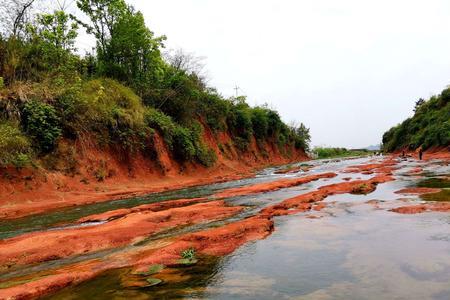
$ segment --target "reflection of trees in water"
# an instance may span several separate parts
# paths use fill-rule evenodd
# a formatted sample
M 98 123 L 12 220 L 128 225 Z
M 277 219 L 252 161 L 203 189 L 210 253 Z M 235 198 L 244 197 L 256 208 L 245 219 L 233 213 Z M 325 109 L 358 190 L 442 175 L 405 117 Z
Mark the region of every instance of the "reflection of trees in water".
M 156 299 L 171 299 L 182 298 L 186 296 L 197 298 L 207 298 L 206 288 L 210 285 L 221 280 L 221 271 L 228 258 L 226 257 L 220 257 L 204 256 L 199 258 L 199 261 L 194 267 L 175 269 L 175 272 L 168 274 L 161 274 L 160 278 L 164 280 L 165 284 L 152 290 L 151 294 Z
M 107 271 L 94 279 L 76 286 L 67 288 L 45 299 L 59 300 L 64 299 L 78 300 L 91 299 L 105 300 L 116 299 L 114 297 L 134 299 L 176 299 L 183 298 L 187 296 L 197 298 L 207 298 L 205 291 L 207 286 L 221 280 L 220 277 L 220 271 L 227 258 L 211 257 L 200 256 L 198 262 L 195 266 L 182 268 L 166 268 L 160 273 L 149 276 L 152 277 L 162 279 L 163 283 L 157 286 L 147 288 L 125 287 L 130 282 L 136 281 L 137 276 L 131 274 L 131 269 L 120 269 Z M 145 281 L 146 277 L 141 277 L 142 281 Z

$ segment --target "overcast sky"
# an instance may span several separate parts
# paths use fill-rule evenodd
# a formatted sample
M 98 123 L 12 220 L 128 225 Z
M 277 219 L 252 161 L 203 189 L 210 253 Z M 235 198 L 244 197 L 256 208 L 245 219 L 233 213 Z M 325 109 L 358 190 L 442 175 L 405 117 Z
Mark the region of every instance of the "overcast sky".
M 438 93 L 450 83 L 450 0 L 444 0 L 260 0 L 156 0 L 146 1 L 131 0 L 132 4 L 144 14 L 148 27 L 158 35 L 168 36 L 167 48 L 182 48 L 199 56 L 204 56 L 211 85 L 216 87 L 225 96 L 233 96 L 235 84 L 241 88 L 239 93 L 247 96 L 251 104 L 262 104 L 266 102 L 278 110 L 284 120 L 302 122 L 311 128 L 312 144 L 351 147 L 362 147 L 379 143 L 383 132 L 411 115 L 415 100 Z

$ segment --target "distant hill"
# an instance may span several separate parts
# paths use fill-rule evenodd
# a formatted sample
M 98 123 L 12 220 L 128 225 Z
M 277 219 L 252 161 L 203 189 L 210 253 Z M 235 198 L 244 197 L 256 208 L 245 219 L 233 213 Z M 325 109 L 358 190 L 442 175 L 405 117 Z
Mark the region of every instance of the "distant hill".
M 366 150 L 371 151 L 379 151 L 381 149 L 382 145 L 380 144 L 376 145 L 372 145 L 365 148 Z
M 390 152 L 401 149 L 416 149 L 421 146 L 424 150 L 433 147 L 445 147 L 450 145 L 450 88 L 446 88 L 440 95 L 433 96 L 428 100 L 420 99 L 416 103 L 414 116 L 410 117 L 400 124 L 392 128 L 383 135 L 383 149 Z

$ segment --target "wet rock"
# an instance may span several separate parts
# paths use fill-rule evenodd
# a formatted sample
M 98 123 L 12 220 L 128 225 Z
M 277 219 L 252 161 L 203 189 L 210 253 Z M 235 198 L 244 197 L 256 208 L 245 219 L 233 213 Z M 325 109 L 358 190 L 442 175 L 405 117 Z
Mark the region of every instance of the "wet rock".
M 238 188 L 229 189 L 214 195 L 215 198 L 226 198 L 240 196 L 249 195 L 259 193 L 267 192 L 296 186 L 314 181 L 325 178 L 332 178 L 337 176 L 337 174 L 329 172 L 331 173 L 326 173 L 301 177 L 292 179 L 283 179 L 275 181 L 265 183 L 261 183 L 249 186 L 246 186 Z
M 397 194 L 402 194 L 409 195 L 407 194 L 415 195 L 428 194 L 433 193 L 437 193 L 441 191 L 441 189 L 437 188 L 416 187 L 415 187 L 413 188 L 407 188 L 394 192 Z
M 214 201 L 183 207 L 170 209 L 157 212 L 148 211 L 128 214 L 124 217 L 98 226 L 31 233 L 5 240 L 0 241 L 0 266 L 11 264 L 22 265 L 58 259 L 80 254 L 123 246 L 136 242 L 150 235 L 179 226 L 198 223 L 226 218 L 241 212 L 243 207 L 227 207 L 224 201 Z
M 390 211 L 398 213 L 403 214 L 415 214 L 434 211 L 435 212 L 450 212 L 450 203 L 446 202 L 442 203 L 429 203 L 417 205 L 405 206 L 400 207 L 392 209 Z

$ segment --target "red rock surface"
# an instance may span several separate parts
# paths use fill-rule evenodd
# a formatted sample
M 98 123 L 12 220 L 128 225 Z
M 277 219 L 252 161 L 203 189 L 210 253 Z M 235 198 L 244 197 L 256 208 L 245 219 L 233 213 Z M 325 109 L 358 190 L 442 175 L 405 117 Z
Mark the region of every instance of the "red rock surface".
M 106 221 L 116 219 L 132 213 L 143 212 L 148 211 L 155 212 L 165 210 L 171 208 L 181 207 L 207 201 L 207 198 L 194 198 L 192 199 L 180 199 L 141 205 L 139 206 L 127 209 L 122 209 L 114 210 L 99 214 L 87 216 L 78 220 L 77 223 L 94 222 Z
M 298 166 L 296 167 L 290 167 L 275 171 L 274 173 L 277 174 L 285 174 L 296 173 L 300 171 L 304 171 L 305 172 L 311 169 L 311 167 L 309 166 Z
M 433 211 L 438 212 L 450 212 L 450 203 L 446 202 L 444 203 L 429 203 L 417 205 L 404 206 L 392 209 L 390 211 L 398 213 L 403 214 L 415 214 Z
M 236 188 L 229 189 L 214 195 L 215 198 L 226 198 L 240 196 L 248 195 L 266 192 L 273 191 L 285 188 L 296 186 L 307 183 L 324 178 L 332 178 L 338 175 L 334 173 L 324 173 L 322 174 L 312 175 L 291 179 L 283 179 L 275 181 L 265 183 L 261 183 L 253 185 Z
M 359 193 L 369 193 L 375 190 L 378 184 L 394 180 L 390 175 L 379 175 L 368 180 L 359 180 L 348 182 L 344 182 L 320 187 L 318 190 L 287 199 L 277 204 L 268 207 L 262 210 L 261 214 L 265 216 L 276 216 L 287 215 L 306 211 L 312 209 L 312 203 L 321 201 L 330 195 L 348 193 L 355 193 L 356 190 Z
M 395 192 L 395 193 L 400 194 L 406 194 L 404 195 L 412 194 L 419 195 L 424 194 L 437 193 L 441 191 L 441 189 L 437 188 L 416 187 L 415 187 L 411 188 L 406 188 Z
M 392 174 L 392 171 L 396 169 L 395 168 L 394 166 L 398 163 L 394 160 L 395 159 L 389 158 L 380 163 L 376 163 L 360 165 L 355 165 L 350 167 L 345 170 L 344 169 L 344 173 L 361 173 L 366 175 L 376 173 L 388 174 Z
M 158 212 L 148 211 L 132 213 L 113 221 L 97 226 L 31 233 L 13 238 L 0 241 L 0 266 L 4 268 L 13 265 L 29 264 L 68 257 L 70 256 L 118 247 L 133 243 L 148 236 L 174 227 L 227 218 L 241 211 L 243 207 L 226 207 L 224 201 L 215 201 L 206 203 L 195 204 L 190 206 L 170 209 Z

